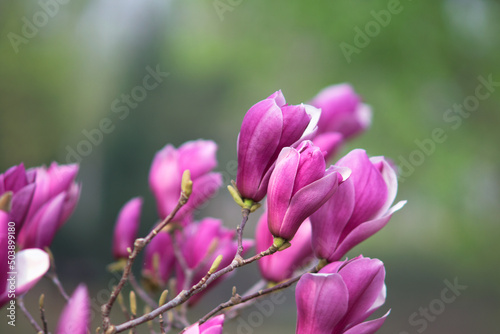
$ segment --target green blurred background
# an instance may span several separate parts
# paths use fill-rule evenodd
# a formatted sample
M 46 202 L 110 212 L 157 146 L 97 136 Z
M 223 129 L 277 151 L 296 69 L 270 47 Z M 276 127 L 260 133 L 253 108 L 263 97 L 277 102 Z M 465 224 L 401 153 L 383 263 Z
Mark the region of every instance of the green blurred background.
M 405 208 L 396 214 L 386 228 L 349 254 L 381 258 L 386 263 L 388 298 L 383 310 L 393 309 L 380 333 L 492 333 L 498 331 L 499 305 L 499 230 L 500 175 L 499 86 L 491 86 L 492 93 L 464 116 L 447 111 L 455 105 L 471 102 L 482 79 L 500 82 L 500 2 L 491 0 L 410 1 L 383 0 L 371 1 L 347 0 L 327 1 L 259 0 L 173 1 L 163 0 L 29 1 L 1 1 L 0 7 L 0 172 L 23 161 L 29 167 L 55 162 L 68 163 L 68 152 L 79 148 L 87 133 L 99 128 L 103 119 L 110 119 L 112 129 L 82 157 L 78 180 L 83 184 L 81 199 L 74 215 L 58 234 L 52 246 L 61 278 L 70 292 L 82 281 L 88 284 L 96 301 L 113 278 L 104 268 L 111 261 L 110 236 L 118 210 L 131 197 L 141 195 L 145 200 L 141 231 L 145 233 L 156 220 L 155 202 L 147 187 L 148 170 L 155 152 L 168 143 L 179 144 L 195 138 L 214 139 L 218 144 L 219 171 L 234 179 L 234 170 L 227 165 L 236 159 L 236 138 L 243 115 L 251 105 L 281 88 L 289 104 L 305 103 L 327 84 L 350 82 L 374 111 L 372 129 L 346 146 L 344 152 L 357 147 L 365 148 L 369 154 L 390 156 L 406 173 L 397 198 L 409 200 Z M 293 292 L 288 292 L 284 305 L 277 306 L 271 317 L 263 316 L 263 325 L 244 330 L 239 319 L 225 325 L 225 333 L 294 333 L 295 307 Z M 113 112 L 113 101 L 141 86 L 148 67 L 170 73 L 128 112 Z M 232 277 L 225 287 L 216 289 L 206 303 L 197 307 L 191 321 L 229 297 L 231 283 L 243 289 L 259 277 L 253 265 Z M 223 189 L 198 215 L 222 218 L 227 226 L 236 226 L 240 212 Z M 34 313 L 39 293 L 46 291 L 49 328 L 54 329 L 63 301 L 44 280 L 25 299 Z M 451 304 L 439 302 L 446 280 L 467 286 Z M 416 142 L 428 142 L 435 128 L 443 129 L 446 138 L 425 154 Z M 18 327 L 9 327 L 4 315 L 0 324 L 1 332 L 23 333 L 32 331 L 18 311 Z M 259 325 L 252 306 L 239 318 Z M 418 312 L 431 307 L 428 320 Z M 341 49 L 349 46 L 356 51 L 348 55 Z M 403 167 L 404 161 L 415 161 L 411 167 Z

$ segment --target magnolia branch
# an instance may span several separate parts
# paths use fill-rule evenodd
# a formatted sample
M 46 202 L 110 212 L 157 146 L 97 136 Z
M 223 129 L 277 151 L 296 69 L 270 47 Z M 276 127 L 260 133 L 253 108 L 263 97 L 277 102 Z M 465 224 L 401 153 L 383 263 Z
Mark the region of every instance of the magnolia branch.
M 131 271 L 131 268 L 137 256 L 147 244 L 149 244 L 154 237 L 173 219 L 175 215 L 188 200 L 190 194 L 182 190 L 178 203 L 171 213 L 144 238 L 140 238 L 135 241 L 133 249 L 129 257 L 121 278 L 120 281 L 113 291 L 107 303 L 102 306 L 103 329 L 106 334 L 110 324 L 109 315 L 112 307 L 118 295 L 127 281 Z
M 207 321 L 207 320 L 221 311 L 225 309 L 236 305 L 245 303 L 249 301 L 274 292 L 287 288 L 295 283 L 306 273 L 313 273 L 318 271 L 318 266 L 315 266 L 314 268 L 307 272 L 301 274 L 297 276 L 286 281 L 268 288 L 257 291 L 246 296 L 242 297 L 238 295 L 233 295 L 229 301 L 220 304 L 215 308 L 199 320 L 200 325 L 201 324 Z
M 155 318 L 161 314 L 185 302 L 192 296 L 202 291 L 216 279 L 234 270 L 239 267 L 246 265 L 258 260 L 263 257 L 275 253 L 282 246 L 273 244 L 269 249 L 253 256 L 247 259 L 237 260 L 236 257 L 230 265 L 216 272 L 211 272 L 212 269 L 195 285 L 188 290 L 183 290 L 173 299 L 167 303 L 155 309 L 151 312 L 135 319 L 126 322 L 115 327 L 115 333 L 119 333 L 139 325 Z

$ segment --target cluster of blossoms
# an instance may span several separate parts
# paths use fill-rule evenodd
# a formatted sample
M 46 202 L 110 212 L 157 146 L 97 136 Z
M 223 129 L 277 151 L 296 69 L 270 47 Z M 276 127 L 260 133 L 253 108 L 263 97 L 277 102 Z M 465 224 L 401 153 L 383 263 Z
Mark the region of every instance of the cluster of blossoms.
M 397 175 L 393 165 L 382 156 L 369 157 L 364 150 L 354 149 L 331 166 L 327 164 L 340 150 L 344 142 L 363 132 L 371 124 L 371 111 L 348 84 L 326 87 L 307 104 L 289 105 L 280 91 L 253 105 L 244 117 L 237 143 L 238 166 L 236 180 L 228 189 L 242 209 L 243 220 L 236 232 L 224 227 L 221 219 L 207 217 L 195 222 L 194 212 L 212 197 L 222 185 L 222 175 L 215 171 L 217 146 L 213 141 L 201 140 L 187 142 L 177 149 L 169 144 L 155 154 L 149 175 L 149 184 L 156 201 L 159 221 L 147 237 L 137 239 L 143 200 L 138 196 L 127 202 L 118 214 L 113 235 L 112 250 L 118 268 L 123 270 L 122 280 L 103 309 L 103 333 L 122 332 L 159 315 L 161 333 L 180 327 L 188 334 L 221 334 L 226 315 L 213 316 L 227 307 L 242 303 L 296 282 L 297 334 L 376 333 L 389 313 L 375 320 L 366 320 L 386 301 L 385 270 L 382 261 L 359 256 L 350 260 L 341 261 L 348 251 L 383 228 L 404 202 L 393 205 L 397 191 Z M 26 171 L 22 165 L 13 167 L 0 176 L 0 243 L 1 261 L 8 258 L 9 245 L 8 224 L 14 222 L 18 269 L 24 275 L 17 288 L 17 295 L 25 293 L 49 270 L 50 262 L 45 248 L 49 246 L 56 232 L 72 213 L 78 199 L 80 187 L 74 181 L 78 169 L 76 165 L 60 166 L 54 164 L 47 168 L 37 168 Z M 256 295 L 240 296 L 234 290 L 232 299 L 192 325 L 186 320 L 186 309 L 196 303 L 214 286 L 236 268 L 256 260 L 262 277 L 269 287 Z M 90 301 L 86 287 L 82 284 L 73 293 L 61 315 L 56 333 L 86 333 L 90 320 Z M 131 309 L 127 322 L 119 326 L 110 325 L 109 311 L 127 280 L 132 284 Z M 243 239 L 243 230 L 249 215 L 258 209 L 265 197 L 265 209 L 255 229 L 255 240 Z M 130 272 L 133 261 L 143 248 L 142 288 Z M 153 311 L 137 318 L 134 290 Z M 185 306 L 165 321 L 162 314 L 181 304 Z M 0 291 L 0 304 L 7 304 L 9 286 Z M 8 264 L 1 262 L 0 275 L 4 283 Z M 242 258 L 255 245 L 256 255 L 247 259 Z M 160 302 L 156 303 L 153 297 L 161 293 Z

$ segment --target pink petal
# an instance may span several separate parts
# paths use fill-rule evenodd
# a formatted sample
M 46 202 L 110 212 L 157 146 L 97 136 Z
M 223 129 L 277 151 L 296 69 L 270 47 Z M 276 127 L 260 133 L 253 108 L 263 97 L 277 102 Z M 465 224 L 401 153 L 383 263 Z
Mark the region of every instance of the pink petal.
M 16 297 L 21 296 L 32 288 L 43 276 L 48 270 L 50 266 L 50 261 L 47 253 L 39 249 L 25 249 L 16 253 L 16 270 L 17 274 L 16 279 Z M 8 291 L 4 286 L 3 291 L 0 295 L 0 306 L 6 303 L 10 299 Z
M 385 181 L 381 175 L 379 170 L 372 164 L 365 151 L 360 149 L 355 149 L 338 161 L 337 165 L 347 167 L 352 170 L 352 178 L 355 189 L 355 207 L 351 219 L 352 227 L 350 223 L 351 230 L 360 223 L 375 218 L 377 213 L 386 203 L 388 196 L 387 186 Z M 344 231 L 347 233 L 350 231 Z
M 268 219 L 269 229 L 273 235 L 278 236 L 284 220 L 285 215 L 290 203 L 300 158 L 300 154 L 295 149 L 289 148 L 284 148 L 281 152 L 279 156 L 274 170 L 269 181 L 267 202 L 268 206 Z
M 406 201 L 400 201 L 389 210 L 385 216 L 369 221 L 363 223 L 355 228 L 342 240 L 341 240 L 339 245 L 334 254 L 331 255 L 328 260 L 331 261 L 336 261 L 343 257 L 348 251 L 374 234 L 384 227 L 388 222 L 392 216 L 392 214 L 402 208 L 406 203 Z
M 280 108 L 273 99 L 267 99 L 259 102 L 250 108 L 244 117 L 238 141 L 238 158 L 237 187 L 241 194 L 246 198 L 253 198 L 265 173 L 272 163 L 271 159 L 274 155 L 278 147 L 282 132 L 283 126 L 283 116 Z M 261 199 L 254 199 L 257 201 Z
M 339 242 L 340 237 L 352 214 L 355 205 L 354 196 L 354 188 L 351 177 L 340 185 L 338 189 L 324 205 L 311 215 L 313 247 L 317 258 L 328 259 L 334 254 Z
M 374 334 L 381 328 L 390 312 L 390 309 L 383 317 L 368 321 L 359 324 L 351 328 L 344 332 L 344 334 Z
M 184 170 L 190 170 L 192 181 L 204 174 L 208 173 L 217 166 L 217 162 L 216 155 L 217 147 L 216 143 L 210 140 L 197 140 L 187 142 L 180 146 L 178 151 L 180 171 L 184 173 Z
M 350 325 L 359 323 L 365 320 L 375 310 L 372 306 L 376 303 L 381 306 L 379 298 L 382 291 L 386 291 L 384 282 L 385 276 L 385 269 L 383 264 L 379 259 L 361 258 L 352 261 L 340 268 L 339 273 L 347 287 L 349 292 L 349 303 L 348 310 L 342 322 L 338 325 L 338 329 L 350 327 Z
M 184 217 L 197 209 L 209 200 L 213 198 L 218 191 L 222 183 L 222 175 L 219 173 L 209 173 L 199 177 L 193 181 L 192 193 L 187 202 L 179 211 L 175 216 L 175 220 L 180 220 Z M 178 199 L 180 195 L 180 190 L 175 199 L 175 204 L 177 204 Z
M 127 202 L 120 211 L 115 226 L 113 236 L 113 254 L 115 259 L 124 258 L 128 258 L 128 253 L 127 248 L 132 249 L 136 237 L 140 222 L 140 217 L 143 200 L 139 197 L 135 197 Z
M 324 177 L 316 181 L 301 189 L 294 195 L 281 225 L 278 236 L 288 240 L 292 239 L 301 223 L 324 204 L 335 192 L 342 181 L 342 177 L 340 171 L 344 172 L 344 170 L 331 165 Z
M 181 171 L 178 161 L 178 153 L 172 145 L 168 144 L 162 149 L 156 153 L 149 174 L 149 184 L 157 202 L 158 213 L 161 218 L 165 218 L 174 208 L 180 195 L 181 187 L 181 176 L 183 171 Z
M 59 223 L 61 216 L 66 195 L 65 193 L 61 193 L 44 204 L 34 216 L 29 225 L 25 225 L 18 236 L 18 244 L 23 248 L 38 248 L 42 249 L 50 245 L 59 227 Z
M 296 334 L 331 334 L 333 329 L 338 322 L 343 318 L 348 306 L 348 290 L 341 276 L 337 274 L 306 274 L 298 281 L 296 289 L 297 319 Z
M 61 314 L 57 327 L 56 334 L 86 334 L 90 323 L 90 301 L 87 288 L 84 284 L 80 284 L 76 289 Z
M 324 155 L 326 161 L 330 160 L 334 156 L 341 150 L 343 145 L 344 139 L 342 134 L 338 132 L 326 132 L 328 133 L 321 134 L 317 136 L 313 139 L 313 143 L 320 148 Z

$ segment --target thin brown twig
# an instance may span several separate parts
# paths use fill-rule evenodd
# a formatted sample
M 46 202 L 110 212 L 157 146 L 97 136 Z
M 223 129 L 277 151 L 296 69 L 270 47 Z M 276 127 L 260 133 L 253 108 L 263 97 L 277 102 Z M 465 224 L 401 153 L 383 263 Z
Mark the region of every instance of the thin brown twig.
M 40 316 L 43 326 L 43 332 L 44 334 L 48 334 L 48 328 L 45 316 L 44 301 L 44 294 L 43 294 L 40 296 L 39 303 Z
M 135 291 L 142 300 L 148 305 L 152 308 L 156 308 L 159 306 L 158 305 L 153 299 L 140 285 L 131 271 L 129 275 L 129 280 L 130 284 Z
M 37 333 L 42 332 L 44 331 L 42 329 L 39 325 L 35 320 L 33 317 L 26 308 L 24 304 L 24 297 L 22 296 L 17 298 L 17 302 L 19 306 L 19 307 L 23 313 L 27 318 L 30 323 L 37 332 Z
M 315 266 L 314 268 L 307 272 L 301 274 L 284 282 L 283 282 L 272 287 L 255 292 L 243 297 L 232 298 L 228 301 L 224 303 L 219 304 L 218 306 L 208 313 L 198 321 L 201 324 L 207 321 L 207 320 L 221 311 L 227 308 L 240 304 L 242 304 L 260 297 L 283 289 L 288 287 L 292 285 L 300 279 L 304 274 L 309 273 L 313 273 L 318 271 L 318 266 Z
M 183 191 L 176 206 L 170 214 L 158 225 L 144 238 L 135 241 L 133 250 L 128 259 L 121 278 L 118 284 L 112 292 L 108 302 L 101 307 L 103 322 L 103 331 L 106 332 L 110 325 L 110 320 L 109 315 L 112 307 L 119 293 L 127 281 L 131 271 L 131 268 L 137 256 L 142 250 L 174 217 L 179 210 L 187 201 L 189 197 L 188 198 Z
M 241 253 L 242 254 L 244 250 L 243 245 L 243 233 L 245 225 L 248 220 L 250 213 L 250 208 L 251 204 L 247 207 L 242 208 L 241 213 L 242 211 L 242 220 L 241 224 L 237 226 L 237 227 L 238 249 L 236 254 L 235 259 L 242 259 Z

